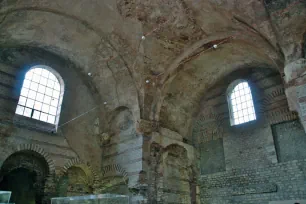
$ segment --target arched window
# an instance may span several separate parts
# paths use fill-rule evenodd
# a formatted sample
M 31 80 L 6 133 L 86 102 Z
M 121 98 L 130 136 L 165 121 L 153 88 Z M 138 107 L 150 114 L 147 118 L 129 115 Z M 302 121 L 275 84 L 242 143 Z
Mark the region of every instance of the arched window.
M 251 121 L 256 120 L 256 116 L 254 106 L 251 90 L 247 81 L 243 80 L 236 80 L 228 87 L 227 96 L 230 114 L 230 116 L 231 126 L 236 125 L 244 123 Z
M 63 96 L 64 88 L 63 82 L 61 78 L 55 71 L 48 67 L 44 66 L 35 66 L 30 69 L 26 74 L 23 83 L 19 100 L 16 110 L 16 114 L 21 115 L 38 120 L 52 124 L 57 125 L 58 123 L 61 109 L 61 105 Z

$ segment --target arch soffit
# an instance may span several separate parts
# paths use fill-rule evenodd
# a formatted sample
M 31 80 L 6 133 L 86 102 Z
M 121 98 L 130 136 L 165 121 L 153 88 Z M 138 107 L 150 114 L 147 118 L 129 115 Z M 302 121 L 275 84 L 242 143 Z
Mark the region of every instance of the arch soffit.
M 61 94 L 62 93 L 63 93 L 65 89 L 65 83 L 61 75 L 54 69 L 53 68 L 46 65 L 33 65 L 35 66 L 31 66 L 28 70 L 27 68 L 26 73 L 32 70 L 32 69 L 39 68 L 45 69 L 50 72 L 55 76 L 58 81 L 60 85 Z
M 12 150 L 5 155 L 5 160 L 15 153 L 21 152 L 24 151 L 32 151 L 39 154 L 39 155 L 43 157 L 48 165 L 49 171 L 49 176 L 54 174 L 55 172 L 55 166 L 54 162 L 51 158 L 49 154 L 44 151 L 44 149 L 37 145 L 33 144 L 21 144 L 14 150 Z
M 124 180 L 128 180 L 128 173 L 126 171 L 121 165 L 117 164 L 113 164 L 111 165 L 105 166 L 102 170 L 102 178 L 106 176 L 108 172 L 115 172 L 122 176 L 123 176 Z
M 52 9 L 27 7 L 22 7 L 24 8 L 10 9 L 6 10 L 0 13 L 0 15 L 5 15 L 5 16 L 15 12 L 22 11 L 37 11 L 46 12 L 54 14 L 80 22 L 81 24 L 89 30 L 95 33 L 98 37 L 103 36 L 99 33 L 98 29 L 90 25 L 90 23 L 75 16 L 71 15 Z M 168 70 L 170 70 L 169 74 L 165 74 L 165 78 L 160 81 L 165 82 L 163 86 L 170 83 L 175 77 L 176 76 L 170 73 L 178 73 L 177 69 L 178 69 L 180 62 L 189 55 L 185 53 L 175 59 L 171 66 L 172 68 Z M 189 52 L 190 54 L 200 46 L 202 46 L 205 41 L 207 43 L 215 39 L 206 39 L 205 40 L 201 40 L 201 42 L 196 42 L 197 46 L 193 47 L 191 47 Z M 217 34 L 213 37 L 217 36 L 220 40 L 220 38 L 225 38 L 233 36 L 230 34 L 221 33 L 223 34 Z M 155 101 L 155 103 L 159 109 L 161 105 L 157 105 L 164 99 L 161 98 L 163 98 L 162 94 L 158 94 L 157 100 L 158 102 Z M 51 49 L 55 49 L 64 55 L 66 53 L 65 49 L 57 48 L 54 47 Z M 48 45 L 43 45 L 43 43 L 37 42 L 33 44 L 36 44 L 41 45 L 44 47 L 48 47 Z M 32 40 L 27 39 L 22 39 L 21 42 L 23 41 L 28 42 Z M 151 106 L 155 108 L 155 105 Z M 159 111 L 156 112 L 159 114 Z M 66 46 L 64 47 L 68 47 L 70 46 Z
M 209 84 L 205 84 L 199 81 L 198 82 L 199 85 L 197 89 L 193 89 L 192 93 L 195 95 L 189 97 L 194 100 L 198 100 L 199 98 L 193 96 L 198 96 L 205 94 L 205 90 L 206 91 L 218 81 L 227 75 L 236 70 L 243 68 L 252 68 L 257 66 L 259 67 L 270 68 L 278 70 L 278 66 L 275 61 L 266 55 L 258 48 L 248 43 L 245 44 L 244 41 L 238 40 L 229 43 L 224 45 L 229 47 L 219 48 L 221 49 L 229 49 L 230 46 L 241 45 L 242 54 L 238 56 L 235 60 L 238 63 L 226 64 L 227 68 L 219 69 L 216 67 L 223 67 L 221 58 L 218 62 L 220 66 L 218 64 L 214 64 L 215 69 L 211 69 L 214 71 L 218 70 L 219 72 L 211 75 L 214 80 Z M 173 83 L 186 73 L 196 69 L 196 75 L 198 79 L 202 76 L 207 75 L 206 69 L 197 67 L 186 69 L 188 70 L 180 69 L 178 66 L 173 73 L 169 75 L 169 78 L 165 80 L 162 89 L 158 90 L 154 101 L 152 107 L 157 107 L 155 110 L 151 109 L 151 117 L 155 119 L 155 120 L 159 120 L 160 114 L 160 110 L 164 102 L 165 97 L 167 92 Z M 199 56 L 195 59 L 186 63 L 187 65 L 194 64 L 195 60 L 200 61 L 210 53 L 206 53 Z M 251 53 L 254 56 L 247 56 Z M 227 55 L 229 56 L 224 57 L 231 57 L 231 55 Z M 211 52 L 215 52 L 213 49 Z M 251 49 L 254 52 L 250 52 Z M 178 89 L 182 89 L 179 86 Z M 204 64 L 202 67 L 206 66 Z M 198 103 L 194 102 L 196 104 Z
M 93 179 L 93 185 L 94 185 L 98 184 L 100 179 L 99 176 L 99 175 L 90 165 L 86 164 L 79 159 L 78 158 L 74 158 L 74 159 L 69 160 L 64 166 L 61 171 L 60 170 L 59 176 L 62 176 L 68 172 L 68 170 L 72 167 L 76 167 L 82 169 L 86 176 Z
M 238 79 L 233 81 L 229 84 L 229 85 L 226 91 L 226 95 L 230 95 L 234 88 L 239 84 L 243 82 L 247 82 L 248 84 L 247 80 L 243 79 Z
M 102 62 L 105 61 L 105 56 L 98 56 L 97 47 L 104 43 L 105 46 L 110 45 L 112 50 L 120 56 L 116 58 L 121 61 L 125 60 L 120 55 L 120 53 L 113 45 L 106 35 L 106 34 L 93 26 L 88 22 L 76 16 L 65 13 L 54 9 L 30 7 L 22 7 L 24 8 L 10 9 L 0 12 L 0 16 L 3 15 L 5 17 L 2 23 L 3 24 L 6 18 L 11 14 L 21 11 L 25 11 L 40 12 L 48 14 L 52 14 L 64 19 L 72 21 L 82 25 L 83 31 L 78 32 L 80 30 L 79 26 L 63 20 L 62 24 L 67 24 L 66 27 L 71 29 L 66 29 L 62 32 L 56 34 L 51 37 L 40 37 L 34 38 L 30 35 L 16 35 L 18 38 L 11 37 L 12 35 L 8 35 L 9 37 L 0 39 L 0 45 L 7 46 L 14 44 L 14 46 L 25 45 L 42 48 L 48 51 L 56 53 L 76 63 L 81 68 L 81 72 L 86 75 L 90 72 L 89 67 L 93 67 L 93 63 L 98 63 L 102 61 L 96 58 L 103 58 Z M 81 43 L 77 43 L 80 41 L 74 40 L 63 41 L 64 37 L 76 32 L 84 36 L 83 39 L 91 39 L 87 44 Z M 44 33 L 44 35 L 50 33 L 44 30 L 47 27 L 41 27 L 38 23 L 40 22 L 30 21 L 33 23 L 33 27 L 38 29 L 39 33 Z M 93 86 L 98 87 L 102 80 L 91 80 L 95 85 Z M 126 66 L 126 70 L 132 80 L 133 79 L 133 75 Z M 18 25 L 17 27 L 17 31 L 10 31 L 14 33 L 18 33 Z M 49 43 L 48 39 L 53 39 Z M 93 37 L 88 38 L 89 34 Z M 93 47 L 90 45 L 97 45 Z M 66 51 L 68 47 L 69 51 Z M 136 85 L 135 88 L 137 90 Z

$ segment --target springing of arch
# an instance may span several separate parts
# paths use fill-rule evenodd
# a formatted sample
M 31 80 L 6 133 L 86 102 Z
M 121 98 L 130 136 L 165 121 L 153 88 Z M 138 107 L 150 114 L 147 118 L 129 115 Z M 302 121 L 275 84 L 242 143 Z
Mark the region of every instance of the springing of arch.
M 59 74 L 49 67 L 41 65 L 30 68 L 25 75 L 18 103 L 16 110 L 16 114 L 31 118 L 48 123 L 55 125 L 58 125 L 61 110 L 61 106 L 64 92 L 64 84 L 62 79 Z
M 230 115 L 230 118 L 231 126 L 237 125 L 251 121 L 257 120 L 256 119 L 256 115 L 253 100 L 252 93 L 249 85 L 247 81 L 241 79 L 237 80 L 236 80 L 229 85 L 227 92 L 227 97 Z

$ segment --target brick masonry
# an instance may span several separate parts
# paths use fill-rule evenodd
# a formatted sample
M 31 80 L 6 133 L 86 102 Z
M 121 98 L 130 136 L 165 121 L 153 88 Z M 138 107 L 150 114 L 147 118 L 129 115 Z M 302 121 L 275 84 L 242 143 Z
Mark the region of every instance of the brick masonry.
M 272 74 L 274 72 L 260 70 L 247 73 L 246 75 L 234 73 L 224 80 L 224 85 L 217 85 L 219 91 L 222 95 L 218 97 L 207 97 L 206 102 L 203 101 L 203 110 L 200 115 L 200 119 L 194 127 L 194 139 L 200 141 L 196 144 L 200 152 L 200 159 L 199 166 L 201 170 L 201 176 L 199 177 L 200 195 L 202 204 L 267 204 L 271 201 L 305 199 L 306 195 L 306 171 L 305 166 L 306 162 L 305 147 L 306 135 L 296 116 L 288 111 L 286 98 L 279 77 Z M 257 120 L 249 123 L 236 126 L 229 126 L 229 121 L 226 97 L 222 93 L 230 82 L 237 77 L 247 78 L 251 86 L 257 116 Z M 207 114 L 205 104 L 209 104 L 211 114 Z
M 15 153 L 31 152 L 39 154 L 46 162 L 49 174 L 43 179 L 45 187 L 40 189 L 44 191 L 44 202 L 50 202 L 50 197 L 57 196 L 56 191 L 57 179 L 63 174 L 63 168 L 67 169 L 73 165 L 79 165 L 81 157 L 83 165 L 87 165 L 89 160 L 94 161 L 87 154 L 94 150 L 85 143 L 95 144 L 91 139 L 85 139 L 88 131 L 92 126 L 91 121 L 94 116 L 84 117 L 78 121 L 80 125 L 73 127 L 68 125 L 62 128 L 59 128 L 57 133 L 52 133 L 43 126 L 38 121 L 30 119 L 24 120 L 16 120 L 15 112 L 19 96 L 25 73 L 29 67 L 24 67 L 24 64 L 33 64 L 34 56 L 38 53 L 46 53 L 41 57 L 36 57 L 35 64 L 40 62 L 44 65 L 48 65 L 58 71 L 65 80 L 65 93 L 61 117 L 61 121 L 67 121 L 74 117 L 78 112 L 87 110 L 94 105 L 92 96 L 78 95 L 85 98 L 83 107 L 79 106 L 82 102 L 74 90 L 76 90 L 80 93 L 85 91 L 89 93 L 76 73 L 66 61 L 51 54 L 36 50 L 28 51 L 29 48 L 25 48 L 21 58 L 19 55 L 20 49 L 1 49 L 0 56 L 1 56 L 0 69 L 0 127 L 0 167 Z M 73 105 L 73 102 L 68 100 L 68 98 L 75 98 L 78 104 Z M 97 172 L 93 176 L 96 182 Z M 91 163 L 98 164 L 100 160 Z M 81 131 L 75 131 L 80 127 Z M 86 147 L 91 151 L 85 151 Z M 29 158 L 26 154 L 24 158 Z
M 142 149 L 143 139 L 142 135 L 136 133 L 135 125 L 133 119 L 132 113 L 127 109 L 123 109 L 123 110 L 118 112 L 118 113 L 113 119 L 110 123 L 110 134 L 112 136 L 108 144 L 104 144 L 102 147 L 102 166 L 103 178 L 106 178 L 114 176 L 121 176 L 123 181 L 127 177 L 129 181 L 127 186 L 132 187 L 136 186 L 139 180 L 139 175 L 142 170 L 142 164 L 143 160 Z M 112 171 L 110 166 L 119 166 L 117 167 L 123 171 Z
M 295 121 L 291 121 L 280 124 L 273 125 L 272 127 L 274 139 L 278 160 L 280 162 L 286 162 L 298 159 L 302 159 L 306 158 L 306 153 L 305 149 L 306 143 L 306 139 L 304 130 L 300 122 L 296 120 Z
M 296 160 L 288 162 L 274 164 L 261 168 L 247 168 L 227 171 L 208 175 L 204 175 L 200 177 L 201 200 L 201 204 L 259 204 L 257 203 L 267 204 L 271 201 L 291 200 L 302 199 L 306 199 L 306 159 L 302 160 Z M 241 189 L 240 192 L 237 193 L 237 189 Z

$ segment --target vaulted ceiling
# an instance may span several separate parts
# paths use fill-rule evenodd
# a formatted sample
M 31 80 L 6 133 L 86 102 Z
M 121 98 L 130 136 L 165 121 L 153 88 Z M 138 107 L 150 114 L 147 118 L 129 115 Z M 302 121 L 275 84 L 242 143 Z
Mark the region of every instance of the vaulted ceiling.
M 120 106 L 126 106 L 132 111 L 136 119 L 140 118 L 159 121 L 161 125 L 176 131 L 183 135 L 188 133 L 193 114 L 197 109 L 200 100 L 208 89 L 219 80 L 234 70 L 252 67 L 270 68 L 282 71 L 286 63 L 301 57 L 303 37 L 306 27 L 306 3 L 302 1 L 267 1 L 249 0 L 245 1 L 225 0 L 113 0 L 9 0 L 0 0 L 0 47 L 17 47 L 22 46 L 37 47 L 56 54 L 73 62 L 79 68 L 79 73 L 95 87 L 102 103 L 107 101 L 106 111 L 111 111 Z M 212 45 L 218 45 L 215 50 Z

